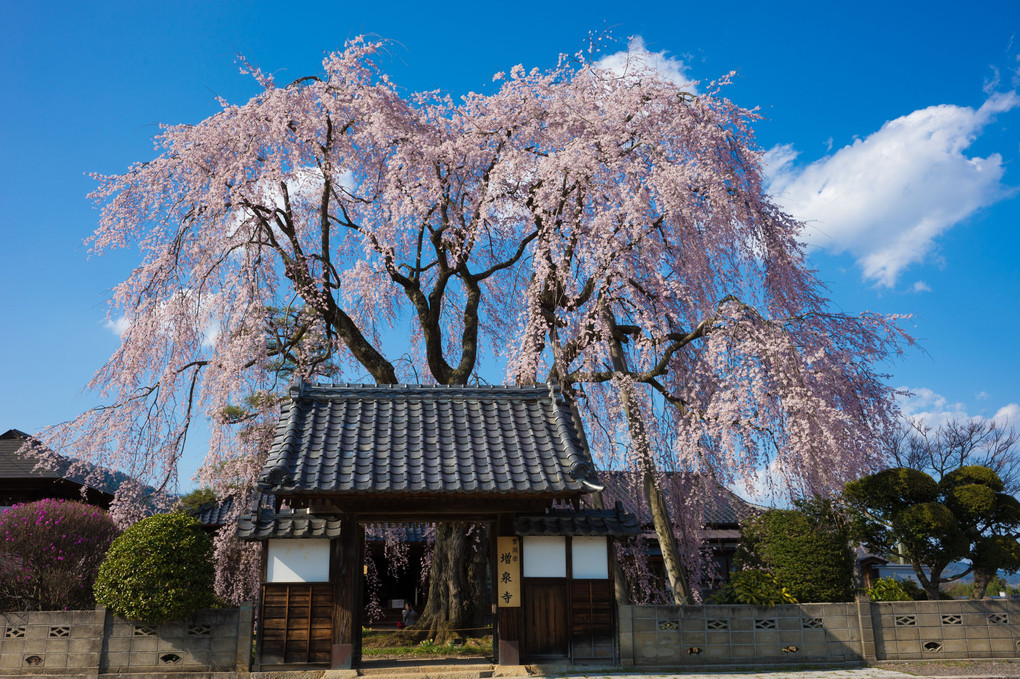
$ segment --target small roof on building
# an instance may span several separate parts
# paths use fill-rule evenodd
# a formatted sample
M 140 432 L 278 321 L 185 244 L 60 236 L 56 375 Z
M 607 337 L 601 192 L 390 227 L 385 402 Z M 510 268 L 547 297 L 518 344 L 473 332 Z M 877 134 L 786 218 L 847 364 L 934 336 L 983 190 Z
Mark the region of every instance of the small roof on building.
M 237 535 L 241 540 L 256 541 L 271 539 L 306 538 L 335 538 L 340 536 L 341 515 L 320 515 L 307 508 L 292 509 L 286 508 L 274 511 L 271 506 L 261 506 L 256 519 L 252 514 L 239 516 L 238 521 Z M 387 531 L 405 543 L 425 543 L 429 538 L 430 525 L 422 522 L 408 522 L 403 523 L 385 522 L 365 524 L 365 539 L 370 542 L 385 540 Z
M 576 496 L 588 491 L 597 482 L 588 452 L 579 433 L 580 419 L 558 391 L 548 386 L 319 385 L 299 383 L 291 388 L 291 400 L 283 409 L 272 446 L 260 480 L 260 489 L 281 496 L 412 496 L 487 495 L 547 497 Z
M 341 518 L 334 516 L 321 516 L 310 513 L 308 509 L 283 509 L 276 511 L 265 507 L 260 509 L 257 519 L 250 515 L 243 515 L 238 518 L 237 536 L 244 540 L 257 540 L 296 538 L 334 538 L 340 535 Z
M 613 509 L 585 509 L 581 510 L 561 509 L 551 509 L 544 515 L 518 517 L 514 522 L 514 532 L 520 536 L 634 536 L 641 532 L 635 515 L 625 512 L 621 504 L 617 503 Z
M 230 495 L 221 500 L 217 500 L 203 504 L 191 513 L 201 523 L 209 529 L 223 527 L 234 508 L 234 497 Z

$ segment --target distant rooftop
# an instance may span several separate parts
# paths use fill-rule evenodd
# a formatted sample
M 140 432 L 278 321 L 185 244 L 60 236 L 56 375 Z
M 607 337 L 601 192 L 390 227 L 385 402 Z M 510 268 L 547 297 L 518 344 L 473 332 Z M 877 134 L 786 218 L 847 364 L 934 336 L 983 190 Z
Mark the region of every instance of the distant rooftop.
M 736 528 L 745 518 L 759 510 L 756 506 L 743 500 L 731 491 L 725 488 L 706 475 L 666 472 L 659 474 L 663 493 L 668 497 L 686 497 L 693 494 L 702 508 L 706 527 L 715 528 Z M 636 514 L 638 523 L 643 526 L 652 525 L 651 513 L 644 498 L 636 472 L 608 471 L 599 473 L 599 477 L 605 486 L 604 500 L 607 504 L 620 500 L 626 510 Z
M 38 444 L 45 459 L 45 465 L 39 465 L 40 457 L 33 455 L 23 455 L 18 452 L 27 442 L 36 440 L 31 435 L 16 429 L 12 429 L 0 435 L 0 479 L 46 480 L 66 480 L 79 485 L 90 487 L 112 497 L 119 486 L 130 478 L 128 475 L 98 467 L 92 464 L 62 456 Z

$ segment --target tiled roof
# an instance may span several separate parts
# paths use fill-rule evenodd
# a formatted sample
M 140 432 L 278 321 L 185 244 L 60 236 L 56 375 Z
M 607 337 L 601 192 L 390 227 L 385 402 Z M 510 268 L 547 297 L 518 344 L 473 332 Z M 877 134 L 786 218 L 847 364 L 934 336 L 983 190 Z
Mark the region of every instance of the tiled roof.
M 275 512 L 269 507 L 260 509 L 257 521 L 250 515 L 245 515 L 238 518 L 237 535 L 242 540 L 259 540 L 289 538 L 334 538 L 340 535 L 340 518 L 333 516 L 324 516 L 312 514 L 306 509 L 282 509 Z
M 319 385 L 297 384 L 291 391 L 291 402 L 284 406 L 267 463 L 260 478 L 260 489 L 280 495 L 331 493 L 411 495 L 459 494 L 574 495 L 588 491 L 583 480 L 595 481 L 590 458 L 578 432 L 579 420 L 558 392 L 547 387 Z
M 26 442 L 34 441 L 38 444 L 32 436 L 16 429 L 12 429 L 0 435 L 0 478 L 11 479 L 63 479 L 81 485 L 85 485 L 112 496 L 120 485 L 129 478 L 126 474 L 111 471 L 83 462 L 59 455 L 48 449 L 42 447 L 38 448 L 46 460 L 46 465 L 38 465 L 40 458 L 31 455 L 25 456 L 17 453 Z
M 517 535 L 526 536 L 556 536 L 561 535 L 584 536 L 632 536 L 641 533 L 635 516 L 624 511 L 621 504 L 617 503 L 614 509 L 599 510 L 595 509 L 577 510 L 553 509 L 542 515 L 518 517 L 514 523 L 514 530 Z
M 335 537 L 339 535 L 339 516 L 312 513 L 308 508 L 294 509 L 283 508 L 274 512 L 275 498 L 270 495 L 258 495 L 254 502 L 258 511 L 244 514 L 237 518 L 237 536 L 246 540 L 262 540 L 274 538 L 307 537 Z M 401 543 L 423 543 L 431 539 L 430 533 L 433 529 L 431 524 L 419 522 L 373 522 L 364 524 L 366 541 L 383 541 L 389 536 L 396 536 Z M 233 496 L 229 496 L 220 504 L 212 503 L 202 506 L 196 516 L 199 521 L 209 527 L 222 527 L 234 501 Z M 258 513 L 258 521 L 253 519 L 254 513 Z
M 207 503 L 200 506 L 193 514 L 197 520 L 205 526 L 211 527 L 218 527 L 224 525 L 231 511 L 233 510 L 234 500 L 233 496 L 229 496 L 220 501 L 216 501 Z

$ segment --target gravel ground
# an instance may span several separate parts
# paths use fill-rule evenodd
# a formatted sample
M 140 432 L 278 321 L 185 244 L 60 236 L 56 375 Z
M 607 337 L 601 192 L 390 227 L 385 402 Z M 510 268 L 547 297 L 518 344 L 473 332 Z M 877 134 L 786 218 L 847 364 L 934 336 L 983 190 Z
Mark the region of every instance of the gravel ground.
M 875 663 L 873 667 L 910 674 L 922 677 L 978 677 L 1011 678 L 1020 679 L 1020 663 L 1013 661 L 945 661 L 943 662 L 885 662 Z

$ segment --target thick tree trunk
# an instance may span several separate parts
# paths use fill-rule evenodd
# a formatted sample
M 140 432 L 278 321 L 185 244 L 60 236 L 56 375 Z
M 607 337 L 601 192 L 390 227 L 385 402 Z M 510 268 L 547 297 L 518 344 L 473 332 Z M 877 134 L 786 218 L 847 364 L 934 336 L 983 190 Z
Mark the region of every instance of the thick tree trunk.
M 941 575 L 944 567 L 930 568 L 930 577 L 926 575 L 920 562 L 913 558 L 911 562 L 918 580 L 925 592 L 928 600 L 936 601 L 940 599 L 940 592 L 939 585 L 941 581 Z
M 671 590 L 674 603 L 678 605 L 692 604 L 692 598 L 689 583 L 679 557 L 679 552 L 666 503 L 656 482 L 654 463 L 649 463 L 642 472 L 642 476 L 645 498 L 651 510 L 653 524 L 663 557 L 664 565 Z
M 470 600 L 471 604 L 470 621 L 474 624 L 464 630 L 464 637 L 480 636 L 481 629 L 486 611 L 491 611 L 491 605 L 492 597 L 490 589 L 491 581 L 490 563 L 491 541 L 491 533 L 489 524 L 474 524 L 469 542 L 470 555 L 467 566 L 467 574 L 470 591 Z
M 415 628 L 424 631 L 436 644 L 443 644 L 453 638 L 461 636 L 481 627 L 483 606 L 487 603 L 484 591 L 486 573 L 485 561 L 488 553 L 487 538 L 480 547 L 481 557 L 474 555 L 475 543 L 466 535 L 471 524 L 459 523 L 439 523 L 436 528 L 436 536 L 431 564 L 428 599 Z M 482 526 L 474 530 L 485 530 Z
M 655 463 L 649 446 L 647 434 L 638 404 L 633 393 L 631 384 L 627 383 L 620 389 L 620 396 L 627 421 L 631 442 L 634 447 L 642 477 L 643 491 L 650 510 L 674 604 L 685 605 L 692 603 L 691 591 L 680 558 L 667 505 L 657 484 Z M 605 313 L 613 334 L 610 340 L 610 352 L 614 370 L 627 376 L 629 369 L 622 345 L 616 333 L 615 320 L 607 309 Z
M 991 581 L 996 576 L 996 571 L 989 571 L 975 568 L 973 572 L 974 579 L 972 592 L 970 596 L 971 599 L 982 599 L 986 594 L 987 588 Z

